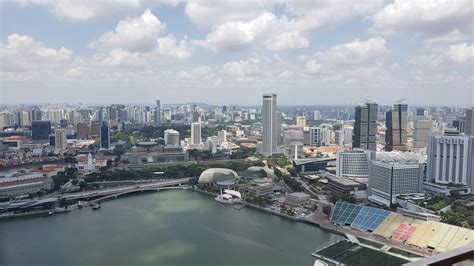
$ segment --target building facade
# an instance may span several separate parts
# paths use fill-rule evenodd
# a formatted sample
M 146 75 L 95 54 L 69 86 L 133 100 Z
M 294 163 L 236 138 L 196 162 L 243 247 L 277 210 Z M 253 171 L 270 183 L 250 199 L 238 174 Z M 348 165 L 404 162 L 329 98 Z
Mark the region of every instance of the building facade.
M 173 129 L 168 129 L 164 131 L 164 137 L 165 145 L 170 146 L 179 146 L 180 144 L 180 136 L 179 132 Z
M 407 151 L 407 138 L 408 116 L 408 105 L 404 104 L 395 104 L 392 109 L 386 112 L 386 127 L 387 127 L 385 139 L 385 151 L 390 151 L 394 150 L 401 151 Z
M 67 146 L 67 130 L 65 129 L 56 129 L 55 132 L 55 148 L 58 150 L 66 150 Z
M 191 128 L 191 144 L 196 145 L 198 145 L 202 143 L 201 134 L 201 123 L 199 122 L 194 122 L 196 123 L 192 123 Z
M 396 203 L 396 197 L 400 195 L 423 193 L 423 188 L 424 164 L 417 161 L 410 162 L 409 160 L 405 161 L 397 161 L 396 159 L 382 160 L 375 160 L 371 161 L 371 168 L 369 180 L 369 200 L 384 205 L 389 206 L 394 203 Z
M 465 111 L 466 115 L 465 120 L 465 134 L 468 135 L 474 135 L 474 107 L 470 107 L 472 108 L 467 108 Z
M 378 104 L 374 103 L 368 103 L 356 107 L 355 120 L 353 132 L 353 148 L 368 149 L 366 150 L 376 151 L 377 120 L 378 112 Z
M 431 135 L 428 144 L 428 164 L 426 182 L 425 187 L 429 190 L 441 194 L 450 194 L 452 190 L 462 194 L 472 193 L 474 189 L 474 136 L 462 135 Z
M 341 177 L 356 178 L 362 178 L 367 179 L 369 176 L 370 167 L 370 163 L 372 156 L 373 151 L 363 150 L 352 150 L 350 151 L 342 151 L 337 153 L 336 162 L 336 175 Z
M 262 154 L 266 156 L 270 156 L 277 151 L 278 136 L 277 115 L 277 95 L 272 93 L 263 95 L 262 118 L 263 123 L 262 138 Z
M 51 133 L 51 122 L 49 121 L 33 121 L 32 124 L 32 137 L 33 143 L 38 143 L 42 142 L 47 143 L 49 140 L 49 136 Z
M 414 122 L 413 141 L 413 151 L 416 152 L 420 152 L 425 149 L 427 148 L 429 136 L 431 135 L 432 131 L 432 121 L 430 120 L 417 120 Z

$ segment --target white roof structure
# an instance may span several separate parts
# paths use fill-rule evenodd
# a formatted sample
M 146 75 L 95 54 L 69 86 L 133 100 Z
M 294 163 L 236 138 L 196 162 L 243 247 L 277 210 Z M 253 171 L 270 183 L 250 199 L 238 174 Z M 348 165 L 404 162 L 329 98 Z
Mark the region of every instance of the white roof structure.
M 236 172 L 230 169 L 222 168 L 211 168 L 204 171 L 203 171 L 199 178 L 199 183 L 213 183 L 223 181 L 234 180 L 239 179 L 239 177 Z
M 426 161 L 426 156 L 425 156 L 410 152 L 393 151 L 391 152 L 377 152 L 376 155 L 376 159 L 374 160 L 389 163 L 410 164 L 420 164 Z
M 233 190 L 229 190 L 227 189 L 223 191 L 225 192 L 224 193 L 234 196 L 240 199 L 242 198 L 241 195 L 241 193 L 237 191 Z

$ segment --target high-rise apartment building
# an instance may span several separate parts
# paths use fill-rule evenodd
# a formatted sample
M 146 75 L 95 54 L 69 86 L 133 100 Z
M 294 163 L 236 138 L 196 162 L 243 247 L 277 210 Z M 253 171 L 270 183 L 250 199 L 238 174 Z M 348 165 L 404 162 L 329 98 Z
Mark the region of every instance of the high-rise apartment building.
M 306 117 L 302 116 L 298 116 L 296 119 L 296 126 L 301 127 L 305 127 L 306 125 Z
M 277 113 L 277 95 L 272 93 L 263 95 L 262 118 L 263 123 L 262 142 L 263 142 L 262 147 L 262 154 L 267 156 L 271 156 L 275 152 L 277 151 L 278 136 Z
M 465 109 L 466 116 L 465 119 L 465 128 L 464 130 L 466 135 L 474 135 L 474 107 L 469 108 Z
M 385 151 L 390 151 L 394 150 L 401 151 L 407 151 L 407 138 L 408 116 L 408 105 L 404 104 L 395 104 L 392 109 L 386 112 L 386 127 L 387 127 L 385 139 Z
M 194 122 L 196 123 L 192 123 L 191 128 L 191 144 L 196 145 L 198 145 L 202 143 L 201 134 L 201 123 L 199 122 Z
M 221 130 L 219 131 L 218 132 L 218 140 L 219 138 L 218 144 L 221 145 L 223 145 L 221 144 L 227 142 L 227 132 L 225 130 Z
M 67 130 L 65 129 L 56 129 L 55 132 L 55 148 L 62 151 L 67 149 Z
M 322 146 L 322 129 L 319 127 L 310 127 L 309 130 L 309 145 L 314 146 Z
M 353 132 L 353 148 L 368 149 L 366 150 L 376 151 L 377 120 L 378 112 L 378 104 L 374 103 L 368 103 L 356 107 L 355 122 Z

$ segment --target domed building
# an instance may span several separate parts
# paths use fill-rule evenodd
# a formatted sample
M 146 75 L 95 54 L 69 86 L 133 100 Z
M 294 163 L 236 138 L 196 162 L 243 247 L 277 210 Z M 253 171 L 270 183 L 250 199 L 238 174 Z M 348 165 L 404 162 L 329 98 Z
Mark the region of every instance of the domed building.
M 232 186 L 236 183 L 234 182 L 239 179 L 239 178 L 238 174 L 234 171 L 230 169 L 222 168 L 209 168 L 202 172 L 199 178 L 198 182 L 201 184 L 207 184 L 211 186 L 215 184 L 225 187 Z
M 245 178 L 248 179 L 253 179 L 270 178 L 274 178 L 275 176 L 274 171 L 271 169 L 267 167 L 255 166 L 251 166 L 253 167 L 249 167 L 245 172 Z

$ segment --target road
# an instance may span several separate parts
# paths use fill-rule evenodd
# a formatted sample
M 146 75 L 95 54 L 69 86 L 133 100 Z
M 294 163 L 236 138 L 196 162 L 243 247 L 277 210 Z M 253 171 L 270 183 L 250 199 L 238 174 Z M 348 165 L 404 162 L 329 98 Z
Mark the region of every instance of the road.
M 191 178 L 182 178 L 180 179 L 176 179 L 165 181 L 160 181 L 143 184 L 137 185 L 133 185 L 107 189 L 90 191 L 65 194 L 64 193 L 63 198 L 70 200 L 80 199 L 111 195 L 114 194 L 120 194 L 142 189 L 144 190 L 163 187 L 181 185 L 187 183 Z

